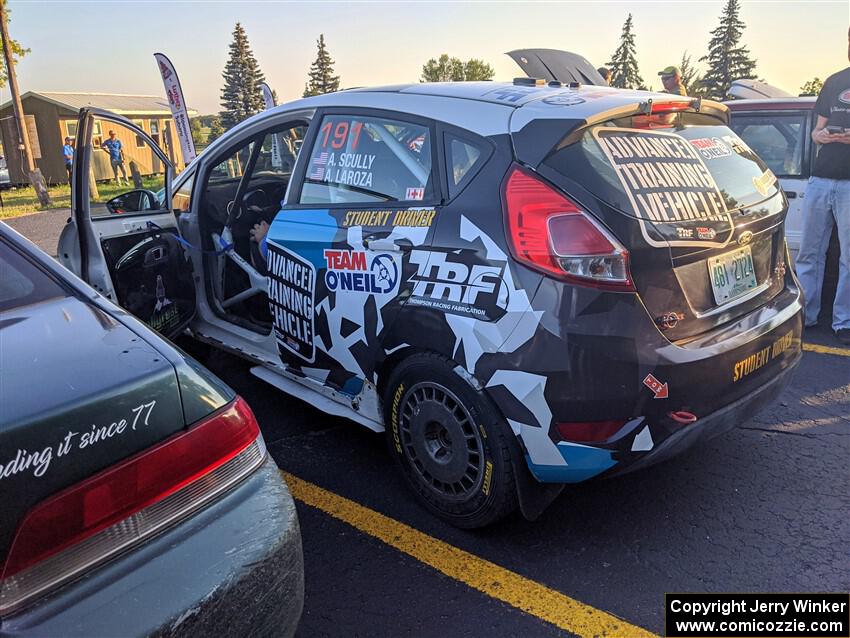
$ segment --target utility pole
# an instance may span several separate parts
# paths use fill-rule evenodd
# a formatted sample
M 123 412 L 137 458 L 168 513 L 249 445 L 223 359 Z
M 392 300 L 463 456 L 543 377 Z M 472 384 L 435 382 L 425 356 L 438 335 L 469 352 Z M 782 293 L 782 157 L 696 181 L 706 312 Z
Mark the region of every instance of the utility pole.
M 0 34 L 7 73 L 18 137 L 18 149 L 21 153 L 22 159 L 22 169 L 26 170 L 29 180 L 35 191 L 42 207 L 47 207 L 51 202 L 40 170 L 35 165 L 32 154 L 28 132 L 18 87 L 12 51 L 7 24 L 8 17 L 5 0 L 0 0 Z

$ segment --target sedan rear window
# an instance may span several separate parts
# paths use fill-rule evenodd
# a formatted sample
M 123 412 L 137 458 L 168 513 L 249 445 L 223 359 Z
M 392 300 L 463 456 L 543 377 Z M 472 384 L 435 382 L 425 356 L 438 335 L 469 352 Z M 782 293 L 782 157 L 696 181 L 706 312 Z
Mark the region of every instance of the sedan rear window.
M 762 115 L 752 114 L 733 115 L 732 128 L 758 155 L 777 176 L 802 176 L 804 172 L 804 153 L 808 131 L 806 127 L 806 114 L 780 114 L 771 113 Z
M 0 312 L 4 312 L 21 306 L 28 305 L 54 298 L 66 296 L 66 292 L 60 285 L 44 272 L 29 261 L 5 242 L 0 241 Z

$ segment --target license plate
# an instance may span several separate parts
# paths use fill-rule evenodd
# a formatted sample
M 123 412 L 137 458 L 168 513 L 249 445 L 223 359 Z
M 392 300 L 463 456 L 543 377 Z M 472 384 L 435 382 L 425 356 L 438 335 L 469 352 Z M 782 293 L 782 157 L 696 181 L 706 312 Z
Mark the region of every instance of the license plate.
M 746 246 L 708 259 L 707 263 L 710 280 L 715 300 L 718 305 L 725 303 L 748 292 L 757 286 L 750 246 Z

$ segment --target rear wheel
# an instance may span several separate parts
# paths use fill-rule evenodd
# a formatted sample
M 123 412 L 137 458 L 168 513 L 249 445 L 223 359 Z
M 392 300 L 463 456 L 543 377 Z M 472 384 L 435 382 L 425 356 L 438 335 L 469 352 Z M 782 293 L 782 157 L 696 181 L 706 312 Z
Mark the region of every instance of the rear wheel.
M 511 459 L 510 437 L 514 436 L 488 398 L 455 373 L 451 363 L 436 355 L 425 354 L 412 356 L 398 365 L 389 379 L 385 399 L 386 428 L 388 445 L 409 484 L 426 507 L 443 519 L 458 527 L 473 528 L 488 525 L 512 512 L 517 506 L 515 479 Z

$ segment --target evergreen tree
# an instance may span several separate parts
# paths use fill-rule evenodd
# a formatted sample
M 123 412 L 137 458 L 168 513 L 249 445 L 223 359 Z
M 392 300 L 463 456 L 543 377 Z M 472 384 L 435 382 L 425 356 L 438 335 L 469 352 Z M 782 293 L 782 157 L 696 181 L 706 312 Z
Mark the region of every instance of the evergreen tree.
M 750 58 L 750 54 L 747 48 L 741 45 L 741 39 L 745 24 L 739 17 L 740 7 L 739 0 L 727 0 L 717 28 L 711 32 L 712 36 L 709 43 L 709 53 L 699 61 L 708 61 L 708 69 L 703 78 L 702 85 L 707 96 L 716 99 L 725 99 L 733 80 L 755 78 L 756 61 Z
M 326 47 L 323 34 L 320 34 L 317 44 L 317 55 L 316 59 L 311 66 L 309 73 L 309 80 L 305 86 L 304 97 L 308 97 L 337 91 L 339 90 L 340 80 L 339 76 L 333 75 L 333 70 L 334 61 L 331 57 Z
M 613 55 L 611 61 L 606 64 L 612 73 L 610 85 L 614 87 L 631 89 L 644 87 L 644 82 L 639 72 L 635 48 L 635 38 L 633 32 L 633 19 L 630 13 L 623 26 L 619 45 Z
M 702 78 L 699 74 L 697 67 L 692 61 L 692 57 L 685 51 L 682 56 L 682 60 L 679 66 L 681 71 L 682 83 L 685 87 L 689 96 L 700 97 L 705 95 L 703 91 Z
M 225 83 L 221 91 L 221 100 L 220 125 L 226 130 L 247 118 L 263 110 L 264 106 L 260 85 L 265 79 L 252 52 L 245 32 L 241 24 L 237 22 L 233 34 L 233 40 L 229 47 L 229 58 L 222 75 Z

